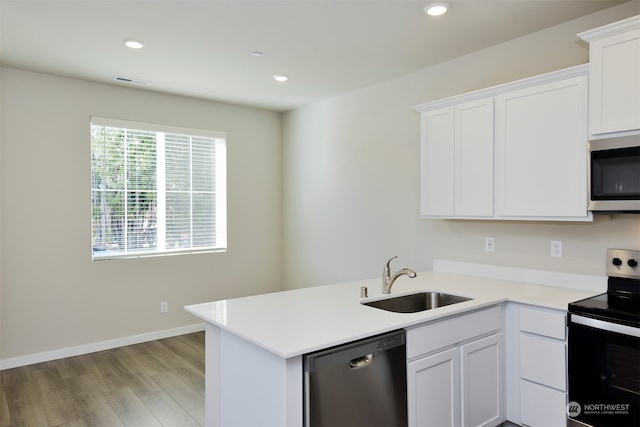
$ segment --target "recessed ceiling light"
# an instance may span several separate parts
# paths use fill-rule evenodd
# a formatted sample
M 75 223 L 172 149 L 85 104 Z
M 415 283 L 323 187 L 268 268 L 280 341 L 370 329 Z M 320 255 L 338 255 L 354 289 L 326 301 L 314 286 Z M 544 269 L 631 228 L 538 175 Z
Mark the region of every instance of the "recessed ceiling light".
M 278 82 L 285 82 L 288 80 L 288 76 L 284 75 L 274 74 L 272 78 Z
M 425 13 L 426 13 L 431 16 L 437 16 L 445 14 L 448 10 L 450 6 L 448 3 L 442 2 L 438 2 L 436 3 L 431 3 L 427 5 L 424 9 Z
M 255 57 L 259 57 L 263 56 L 263 52 L 257 51 L 253 51 L 252 53 L 251 51 L 251 56 Z
M 125 39 L 124 42 L 125 45 L 130 48 L 135 49 L 139 49 L 143 47 L 145 43 L 139 40 L 131 39 Z

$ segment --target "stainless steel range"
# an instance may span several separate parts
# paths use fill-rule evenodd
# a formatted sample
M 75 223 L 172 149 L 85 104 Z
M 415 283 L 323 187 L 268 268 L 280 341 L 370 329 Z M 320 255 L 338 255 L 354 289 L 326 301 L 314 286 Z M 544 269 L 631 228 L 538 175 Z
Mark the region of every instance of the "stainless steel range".
M 607 254 L 607 267 L 608 285 L 606 293 L 578 301 L 569 304 L 568 339 L 569 402 L 567 409 L 570 418 L 586 425 L 602 427 L 609 426 L 640 426 L 640 250 L 608 249 Z

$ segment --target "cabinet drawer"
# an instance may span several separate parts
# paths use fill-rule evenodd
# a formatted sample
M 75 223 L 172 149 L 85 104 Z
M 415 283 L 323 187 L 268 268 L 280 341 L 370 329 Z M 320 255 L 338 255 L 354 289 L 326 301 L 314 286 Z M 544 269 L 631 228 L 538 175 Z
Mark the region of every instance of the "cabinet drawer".
M 540 385 L 521 380 L 521 397 L 520 401 L 521 407 L 521 421 L 523 425 L 534 427 L 566 426 L 567 422 L 566 407 L 566 394 Z
M 566 334 L 566 313 L 561 311 L 551 311 L 521 307 L 519 314 L 519 329 L 522 331 L 562 340 L 565 340 Z
M 525 379 L 548 386 L 552 387 L 561 391 L 566 391 L 566 347 L 564 342 L 556 341 L 548 339 L 524 334 L 520 334 L 520 376 Z
M 426 325 L 407 330 L 407 343 L 406 347 L 407 357 L 409 359 L 441 349 L 501 329 L 501 306 L 496 306 L 491 308 L 431 323 Z

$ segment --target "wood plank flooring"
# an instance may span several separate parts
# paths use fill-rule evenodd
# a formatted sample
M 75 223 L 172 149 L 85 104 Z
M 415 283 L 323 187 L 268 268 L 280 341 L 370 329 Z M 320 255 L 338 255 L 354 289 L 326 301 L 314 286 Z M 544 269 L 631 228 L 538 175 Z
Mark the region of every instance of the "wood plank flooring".
M 140 427 L 153 426 L 179 427 L 204 425 L 204 331 L 190 334 L 47 362 L 0 371 L 0 427 L 51 427 L 55 426 L 76 427 L 95 426 L 99 427 L 124 426 Z

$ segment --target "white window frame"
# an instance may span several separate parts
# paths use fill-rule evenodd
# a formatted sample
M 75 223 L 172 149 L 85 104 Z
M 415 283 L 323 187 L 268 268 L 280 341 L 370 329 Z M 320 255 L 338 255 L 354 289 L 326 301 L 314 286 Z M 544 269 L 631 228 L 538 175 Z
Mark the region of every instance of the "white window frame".
M 226 133 L 224 132 L 170 126 L 96 117 L 91 117 L 90 128 L 95 125 L 156 133 L 157 145 L 164 146 L 164 135 L 168 134 L 185 136 L 210 138 L 214 140 L 215 148 L 215 185 L 214 189 L 215 199 L 215 246 L 184 249 L 166 249 L 164 242 L 166 227 L 166 190 L 160 191 L 161 183 L 165 185 L 164 156 L 164 150 L 157 150 L 157 168 L 156 173 L 157 189 L 157 226 L 158 232 L 156 250 L 141 252 L 136 251 L 128 252 L 125 244 L 124 253 L 105 252 L 93 250 L 93 219 L 91 232 L 92 238 L 92 260 L 96 261 L 101 260 L 127 258 L 135 258 L 215 252 L 224 252 L 227 248 L 227 206 L 226 183 Z M 92 194 L 95 189 L 91 188 Z

